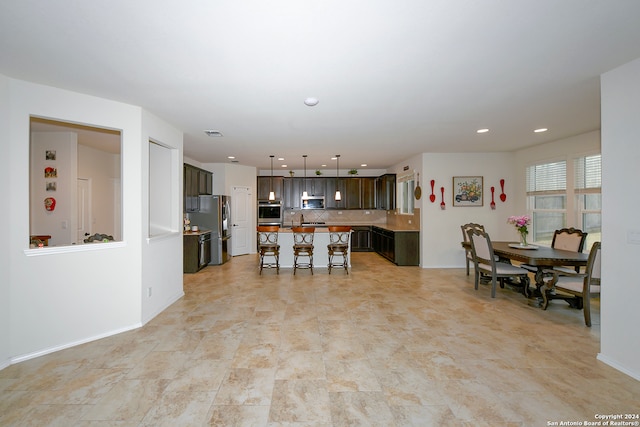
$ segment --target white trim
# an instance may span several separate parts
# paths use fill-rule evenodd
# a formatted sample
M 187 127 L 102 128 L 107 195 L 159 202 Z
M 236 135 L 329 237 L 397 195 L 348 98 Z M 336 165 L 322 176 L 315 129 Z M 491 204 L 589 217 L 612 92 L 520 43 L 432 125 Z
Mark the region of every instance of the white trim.
M 143 326 L 141 322 L 127 327 L 121 328 L 116 330 L 84 339 L 53 347 L 30 353 L 20 356 L 11 358 L 11 364 L 17 363 L 35 358 L 76 346 L 108 337 L 139 328 Z
M 122 241 L 112 242 L 105 243 L 101 242 L 97 243 L 92 243 L 77 245 L 60 246 L 50 247 L 44 246 L 46 247 L 31 249 L 32 248 L 24 249 L 24 254 L 29 257 L 36 256 L 54 254 L 71 253 L 88 251 L 121 248 L 127 246 L 126 242 Z

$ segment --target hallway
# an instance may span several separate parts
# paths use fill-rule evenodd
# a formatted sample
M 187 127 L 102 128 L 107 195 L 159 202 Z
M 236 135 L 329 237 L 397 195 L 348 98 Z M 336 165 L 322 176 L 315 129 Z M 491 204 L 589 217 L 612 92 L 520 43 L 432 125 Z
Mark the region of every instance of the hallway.
M 259 277 L 257 255 L 237 256 L 228 263 L 185 276 L 185 296 L 142 328 L 13 365 L 0 372 L 0 426 L 347 426 L 546 426 L 548 421 L 596 421 L 595 414 L 640 413 L 640 383 L 597 360 L 600 337 L 599 303 L 595 300 L 592 329 L 585 327 L 581 311 L 571 309 L 564 302 L 554 301 L 546 312 L 528 305 L 525 297 L 509 289 L 498 289 L 497 297 L 491 300 L 488 285 L 473 290 L 473 278 L 460 269 L 423 270 L 417 267 L 397 267 L 373 253 L 353 253 L 350 275 L 336 269 L 330 276 L 322 267 L 292 275 L 291 270 L 266 270 Z

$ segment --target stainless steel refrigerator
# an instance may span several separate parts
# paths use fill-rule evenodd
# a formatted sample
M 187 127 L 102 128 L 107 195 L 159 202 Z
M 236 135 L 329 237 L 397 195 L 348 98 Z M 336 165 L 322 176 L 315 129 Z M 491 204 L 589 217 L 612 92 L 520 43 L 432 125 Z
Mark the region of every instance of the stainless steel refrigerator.
M 207 229 L 211 229 L 211 260 L 210 265 L 219 265 L 225 263 L 230 259 L 231 217 L 231 211 L 230 196 L 222 195 L 212 195 L 208 196 L 200 196 L 199 212 L 190 213 L 191 224 L 196 225 L 202 230 Z

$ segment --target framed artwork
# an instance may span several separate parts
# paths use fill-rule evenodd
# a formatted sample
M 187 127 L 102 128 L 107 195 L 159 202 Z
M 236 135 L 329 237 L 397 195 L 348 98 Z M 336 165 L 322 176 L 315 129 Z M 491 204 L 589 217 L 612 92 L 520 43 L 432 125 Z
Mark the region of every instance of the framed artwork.
M 453 177 L 453 207 L 468 207 L 483 206 L 483 176 L 463 176 L 461 177 Z
M 56 160 L 56 151 L 54 150 L 46 150 L 45 155 L 45 159 L 48 160 Z
M 47 178 L 57 178 L 57 169 L 52 167 L 46 167 L 44 170 L 44 177 Z
M 46 191 L 57 191 L 57 183 L 54 181 L 49 181 L 51 182 L 46 182 Z

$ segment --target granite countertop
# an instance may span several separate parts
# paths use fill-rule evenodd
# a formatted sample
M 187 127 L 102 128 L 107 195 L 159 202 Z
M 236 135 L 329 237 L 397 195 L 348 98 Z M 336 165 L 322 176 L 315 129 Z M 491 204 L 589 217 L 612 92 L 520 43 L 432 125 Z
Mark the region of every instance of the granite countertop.
M 197 236 L 206 234 L 211 233 L 211 230 L 205 229 L 201 229 L 197 231 L 184 231 L 184 235 L 187 236 Z
M 358 223 L 360 224 L 330 223 L 332 224 L 312 225 L 305 225 L 305 227 L 315 227 L 315 232 L 328 232 L 328 227 L 335 225 L 348 225 L 353 227 L 360 226 L 373 226 L 377 227 L 391 231 L 398 232 L 419 232 L 420 230 L 415 229 L 411 229 L 401 226 L 395 226 L 384 224 L 372 224 Z M 280 227 L 280 232 L 291 232 L 291 225 L 288 225 Z M 299 223 L 294 226 L 299 226 Z

